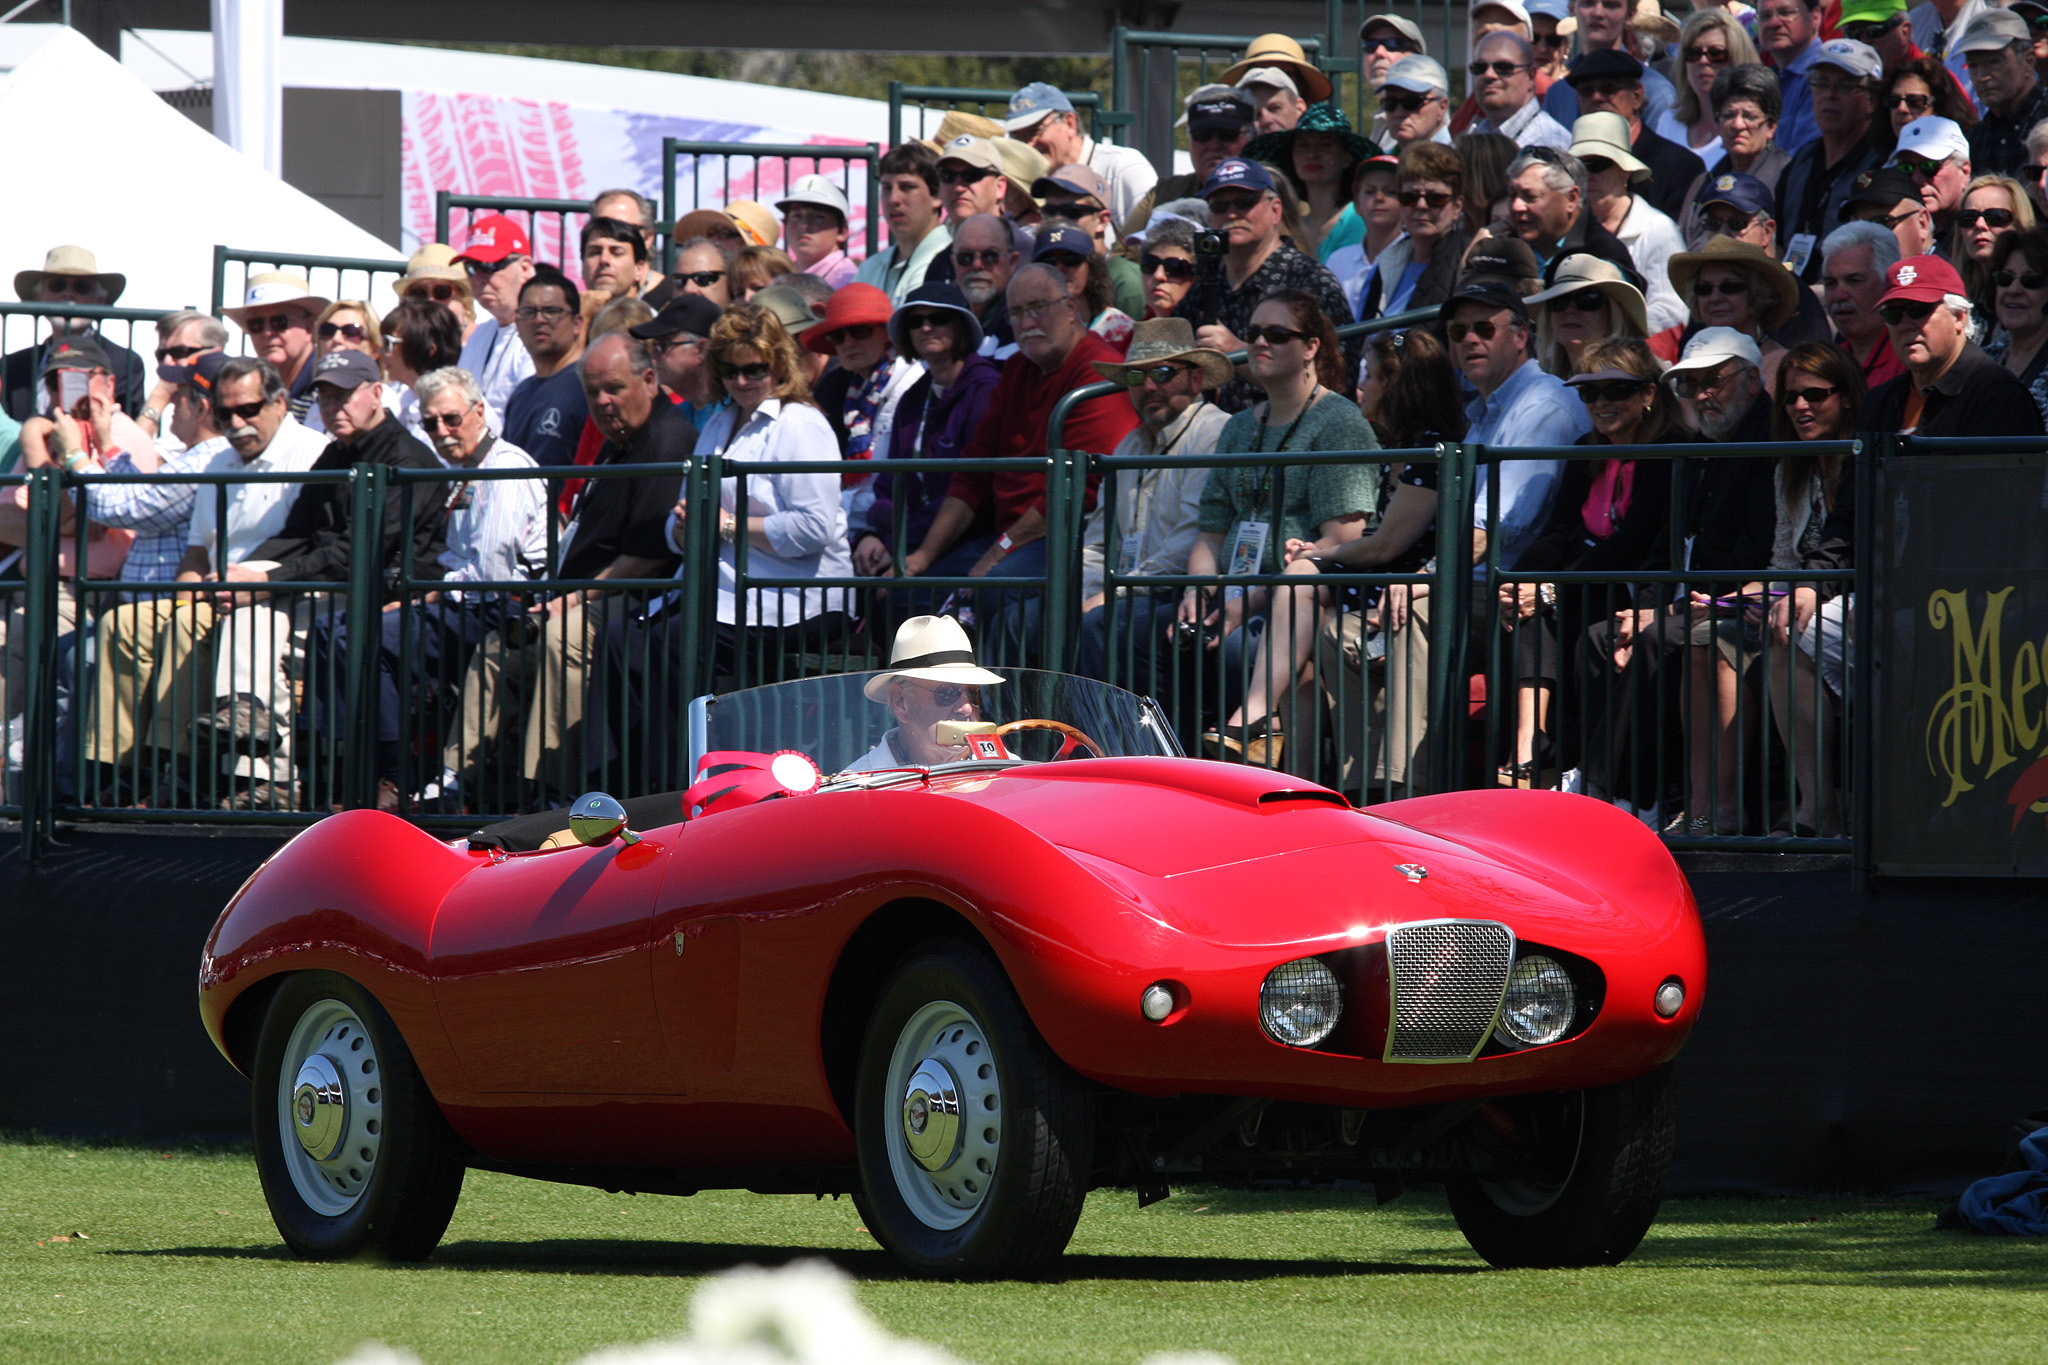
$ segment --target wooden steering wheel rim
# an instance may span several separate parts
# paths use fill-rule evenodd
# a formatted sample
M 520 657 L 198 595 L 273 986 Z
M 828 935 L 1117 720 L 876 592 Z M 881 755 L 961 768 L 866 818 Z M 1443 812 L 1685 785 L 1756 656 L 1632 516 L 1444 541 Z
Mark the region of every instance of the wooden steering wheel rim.
M 1076 727 L 1064 723 L 1042 718 L 1024 718 L 999 725 L 995 733 L 1000 736 L 1022 729 L 1040 729 L 1053 731 L 1069 737 L 1055 756 L 1054 761 L 1064 758 L 1077 745 L 1086 747 L 1095 758 L 1107 757 L 1100 744 Z

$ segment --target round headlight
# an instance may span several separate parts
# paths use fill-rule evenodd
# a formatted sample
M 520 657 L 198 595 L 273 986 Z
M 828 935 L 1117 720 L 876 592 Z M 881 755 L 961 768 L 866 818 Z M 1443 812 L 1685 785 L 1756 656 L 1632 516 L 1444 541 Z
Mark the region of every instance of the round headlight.
M 1311 1047 L 1323 1040 L 1335 1026 L 1342 1011 L 1342 991 L 1336 976 L 1324 962 L 1314 958 L 1306 958 L 1279 965 L 1267 976 L 1260 990 L 1260 1021 L 1267 1034 L 1278 1043 L 1299 1047 Z
M 1557 961 L 1537 953 L 1519 958 L 1511 971 L 1496 1036 L 1506 1046 L 1532 1046 L 1554 1042 L 1568 1030 L 1576 1010 L 1576 995 L 1570 978 Z

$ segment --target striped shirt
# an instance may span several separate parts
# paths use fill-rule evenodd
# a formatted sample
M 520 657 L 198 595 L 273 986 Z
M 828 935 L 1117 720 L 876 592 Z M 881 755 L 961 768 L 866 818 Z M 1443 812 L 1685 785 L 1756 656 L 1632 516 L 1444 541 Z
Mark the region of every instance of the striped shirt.
M 103 525 L 136 531 L 137 535 L 122 568 L 121 577 L 130 581 L 172 582 L 188 545 L 188 529 L 199 485 L 184 483 L 91 485 L 86 499 L 90 520 Z M 225 437 L 216 437 L 162 458 L 157 473 L 170 476 L 203 471 L 228 444 Z M 133 474 L 141 472 L 125 450 L 106 463 L 106 473 Z
M 546 482 L 539 478 L 459 482 L 446 485 L 452 501 L 446 528 L 447 549 L 439 556 L 448 583 L 524 580 L 535 576 L 544 568 L 548 509 Z M 492 439 L 478 469 L 539 469 L 536 461 L 526 452 L 502 438 Z

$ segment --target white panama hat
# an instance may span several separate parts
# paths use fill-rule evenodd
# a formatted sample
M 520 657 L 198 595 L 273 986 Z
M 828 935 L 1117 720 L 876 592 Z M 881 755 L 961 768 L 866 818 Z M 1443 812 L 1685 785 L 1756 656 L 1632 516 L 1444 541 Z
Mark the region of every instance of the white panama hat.
M 863 687 L 864 695 L 871 701 L 884 702 L 890 681 L 898 677 L 944 683 L 999 685 L 1006 680 L 1000 675 L 977 666 L 971 642 L 960 623 L 953 617 L 925 615 L 908 618 L 898 627 L 891 649 L 890 668 L 873 676 Z

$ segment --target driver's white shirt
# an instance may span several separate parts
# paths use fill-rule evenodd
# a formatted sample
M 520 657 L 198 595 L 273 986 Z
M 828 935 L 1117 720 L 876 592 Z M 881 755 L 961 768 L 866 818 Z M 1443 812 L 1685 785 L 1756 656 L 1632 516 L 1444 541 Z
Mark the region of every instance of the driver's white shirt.
M 841 771 L 848 773 L 858 773 L 910 766 L 907 761 L 897 756 L 894 743 L 898 730 L 893 728 L 886 732 L 875 747 L 855 762 Z

